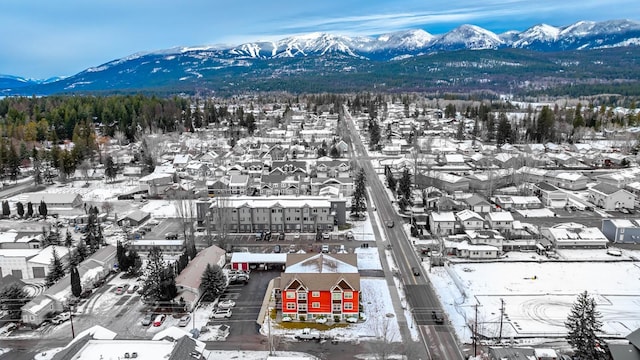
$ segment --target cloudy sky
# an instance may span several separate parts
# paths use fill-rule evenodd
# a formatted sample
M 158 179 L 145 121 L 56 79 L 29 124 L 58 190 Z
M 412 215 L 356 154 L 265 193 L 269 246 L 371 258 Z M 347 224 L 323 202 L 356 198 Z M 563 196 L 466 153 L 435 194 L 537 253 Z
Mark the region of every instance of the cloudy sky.
M 289 0 L 61 0 L 50 1 L 30 0 L 3 0 L 0 12 L 0 73 L 40 79 L 56 76 L 70 76 L 87 68 L 135 53 L 185 46 L 225 44 L 235 45 L 253 40 L 271 40 L 295 34 L 320 31 L 346 35 L 373 35 L 413 28 L 421 28 L 432 34 L 442 34 L 462 24 L 475 24 L 497 33 L 509 30 L 522 30 L 539 23 L 562 26 L 581 20 L 598 21 L 616 19 L 640 20 L 640 2 L 636 0 L 535 0 L 456 0 L 333 0 L 311 1 Z

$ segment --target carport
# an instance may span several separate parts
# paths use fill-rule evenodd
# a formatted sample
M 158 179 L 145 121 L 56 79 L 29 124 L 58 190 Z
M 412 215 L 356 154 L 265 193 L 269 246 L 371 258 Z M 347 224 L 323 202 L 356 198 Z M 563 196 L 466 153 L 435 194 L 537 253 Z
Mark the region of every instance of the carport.
M 252 268 L 260 268 L 261 265 L 265 265 L 267 268 L 271 266 L 280 266 L 284 267 L 286 263 L 287 255 L 286 253 L 256 253 L 236 252 L 231 254 L 231 259 L 230 263 L 232 269 L 248 271 Z

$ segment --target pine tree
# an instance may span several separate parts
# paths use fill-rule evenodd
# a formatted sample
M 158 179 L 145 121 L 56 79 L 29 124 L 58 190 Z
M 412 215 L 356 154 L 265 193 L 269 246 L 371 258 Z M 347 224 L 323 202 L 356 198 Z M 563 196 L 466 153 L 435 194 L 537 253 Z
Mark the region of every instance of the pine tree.
M 45 204 L 44 200 L 41 200 L 38 210 L 40 215 L 46 218 L 48 213 L 48 211 L 46 203 Z
M 360 169 L 356 178 L 356 187 L 353 194 L 352 199 L 351 210 L 351 214 L 356 216 L 365 211 L 366 205 L 366 179 L 364 169 Z
M 142 266 L 142 261 L 138 253 L 134 250 L 129 250 L 127 255 L 129 267 L 128 269 L 128 273 L 133 276 L 138 275 Z
M 388 171 L 386 175 L 387 182 L 388 188 L 394 192 L 397 190 L 397 181 L 391 171 Z
M 88 256 L 89 255 L 89 251 L 87 247 L 85 242 L 81 239 L 80 241 L 79 239 L 76 249 L 75 258 L 74 263 L 78 264 L 85 260 Z
M 17 213 L 20 217 L 24 217 L 25 211 L 24 206 L 21 202 L 17 202 L 16 205 L 16 209 Z
M 409 201 L 411 201 L 412 195 L 412 191 L 411 186 L 412 188 L 411 174 L 410 174 L 408 169 L 404 169 L 402 176 L 399 180 L 398 183 L 398 194 Z
M 71 287 L 72 294 L 77 298 L 80 297 L 80 296 L 82 292 L 82 288 L 80 280 L 80 276 L 78 270 L 76 266 L 72 266 L 70 273 Z
M 107 156 L 106 160 L 105 161 L 105 176 L 107 181 L 112 181 L 116 178 L 117 172 L 113 159 L 111 156 Z
M 118 264 L 118 268 L 123 272 L 127 272 L 129 268 L 129 259 L 127 256 L 127 250 L 126 246 L 122 244 L 122 242 L 118 240 L 117 242 L 116 251 L 116 259 Z
M 0 290 L 0 308 L 4 309 L 8 311 L 9 319 L 15 321 L 19 321 L 21 318 L 21 312 L 22 306 L 26 304 L 29 300 L 28 294 L 17 284 L 12 284 L 5 287 Z
M 10 214 L 10 208 L 9 204 L 7 200 L 6 200 L 2 202 L 2 214 L 3 216 L 8 217 Z
M 173 269 L 165 264 L 161 250 L 157 247 L 153 247 L 150 251 L 147 260 L 147 264 L 145 272 L 145 280 L 142 293 L 145 298 L 152 301 L 161 301 L 173 299 L 177 293 L 177 289 L 175 285 L 175 275 Z
M 27 212 L 26 214 L 27 218 L 31 218 L 32 217 L 34 212 L 33 208 L 33 204 L 30 202 L 28 202 L 27 205 Z
M 496 142 L 498 146 L 500 146 L 506 143 L 511 143 L 512 141 L 511 137 L 512 133 L 511 125 L 505 113 L 501 112 L 499 115 L 499 119 L 497 131 L 496 136 Z
M 58 281 L 65 276 L 63 265 L 59 257 L 55 248 L 54 248 L 52 252 L 52 261 L 49 268 L 49 272 L 45 279 L 45 284 L 48 288 Z
M 605 345 L 598 336 L 601 331 L 602 326 L 601 315 L 596 309 L 596 303 L 593 297 L 589 296 L 588 292 L 585 291 L 579 295 L 572 308 L 565 324 L 568 329 L 567 340 L 574 350 L 574 358 L 579 359 L 590 359 L 588 360 L 608 359 L 607 351 Z
M 200 287 L 204 295 L 204 300 L 213 300 L 219 295 L 224 292 L 227 285 L 227 279 L 220 266 L 216 265 L 207 264 L 207 265 L 201 277 L 201 283 Z

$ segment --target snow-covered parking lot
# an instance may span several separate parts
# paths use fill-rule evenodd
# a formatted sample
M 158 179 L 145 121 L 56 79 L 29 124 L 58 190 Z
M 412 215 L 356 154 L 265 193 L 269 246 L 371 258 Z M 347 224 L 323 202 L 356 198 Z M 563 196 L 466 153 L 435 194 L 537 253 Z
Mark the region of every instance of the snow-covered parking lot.
M 447 269 L 440 267 L 431 269 L 429 276 L 437 290 L 453 325 L 463 340 L 470 341 L 471 334 L 468 325 L 475 321 L 475 305 L 478 305 L 478 329 L 493 338 L 499 335 L 501 306 L 504 306 L 502 337 L 557 337 L 566 334 L 564 323 L 577 295 L 586 290 L 595 297 L 599 310 L 603 316 L 603 330 L 611 337 L 623 337 L 640 326 L 640 289 L 637 285 L 640 274 L 640 268 L 633 262 L 505 262 L 499 263 L 470 263 L 450 265 Z

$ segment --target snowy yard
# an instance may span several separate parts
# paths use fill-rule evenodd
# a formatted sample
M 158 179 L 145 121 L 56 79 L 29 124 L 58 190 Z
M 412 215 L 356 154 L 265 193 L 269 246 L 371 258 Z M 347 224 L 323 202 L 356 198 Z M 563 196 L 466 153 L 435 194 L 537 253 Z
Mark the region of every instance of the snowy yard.
M 622 337 L 640 326 L 640 290 L 637 285 L 640 274 L 640 268 L 631 262 L 524 262 L 507 263 L 473 263 L 450 265 L 447 270 L 443 267 L 432 268 L 428 275 L 436 288 L 452 324 L 463 341 L 471 342 L 471 334 L 467 325 L 475 321 L 475 307 L 477 303 L 479 329 L 487 336 L 498 337 L 499 331 L 501 300 L 505 302 L 502 337 L 557 337 L 566 334 L 564 323 L 577 294 L 585 290 L 596 297 L 599 311 L 603 314 L 604 330 L 609 336 Z
M 519 214 L 526 218 L 550 217 L 554 217 L 555 213 L 549 209 L 547 208 L 543 208 L 541 209 L 533 209 L 523 210 L 525 209 L 520 210 L 516 210 Z

